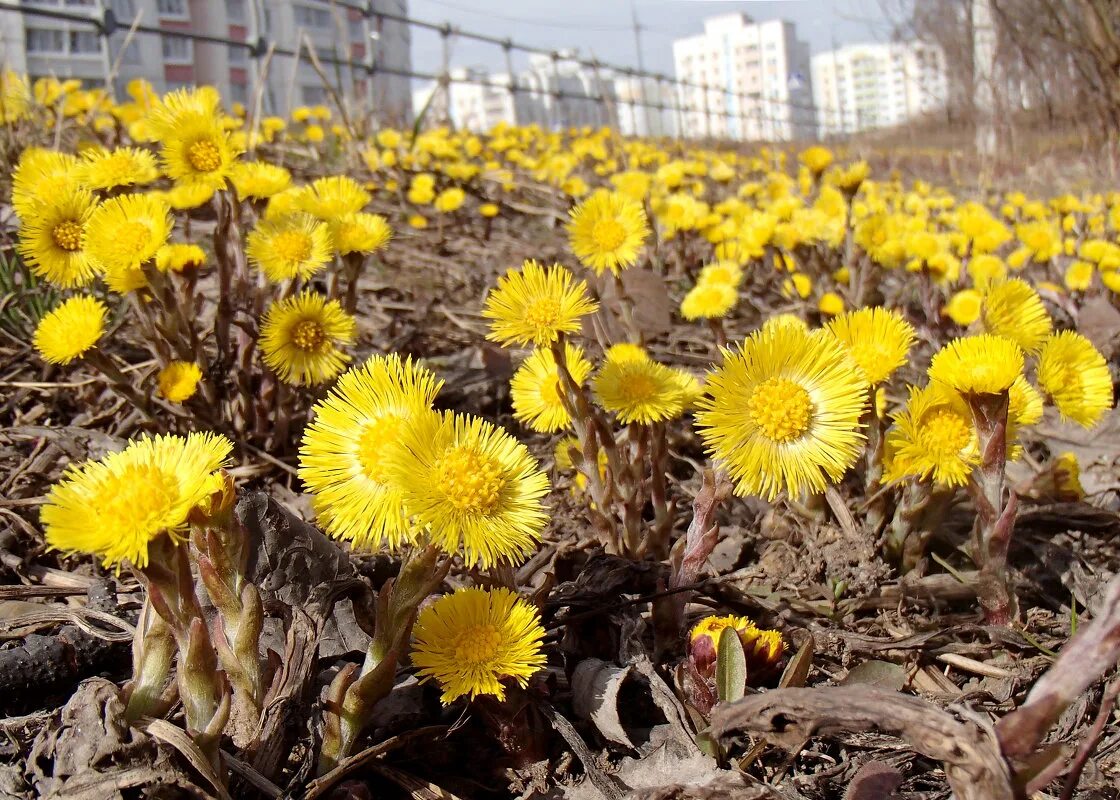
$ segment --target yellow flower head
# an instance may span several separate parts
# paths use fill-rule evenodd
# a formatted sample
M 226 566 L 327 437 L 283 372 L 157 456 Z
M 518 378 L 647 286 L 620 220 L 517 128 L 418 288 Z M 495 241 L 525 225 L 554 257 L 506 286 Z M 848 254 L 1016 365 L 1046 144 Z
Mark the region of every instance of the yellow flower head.
M 19 121 L 28 115 L 31 97 L 31 91 L 26 78 L 9 69 L 4 69 L 0 74 L 0 123 L 7 124 Z
M 320 220 L 328 220 L 345 215 L 360 212 L 370 201 L 370 195 L 354 179 L 342 175 L 319 178 L 303 190 L 297 198 L 298 208 Z
M 987 332 L 1010 339 L 1016 343 L 1028 354 L 1036 353 L 1051 331 L 1051 320 L 1038 294 L 1031 286 L 1021 279 L 993 282 L 984 298 L 981 315 L 984 328 Z
M 168 206 L 158 198 L 142 194 L 129 194 L 115 197 L 101 203 L 92 214 L 86 227 L 86 247 L 90 256 L 104 268 L 109 286 L 116 291 L 124 292 L 147 284 L 142 272 L 142 265 L 156 256 L 157 251 L 166 243 L 171 230 L 172 222 Z
M 93 190 L 108 190 L 123 186 L 144 185 L 158 179 L 159 173 L 155 159 L 147 150 L 129 147 L 120 147 L 113 150 L 106 150 L 99 148 L 88 149 L 82 153 L 82 163 L 77 167 L 76 178 L 84 187 Z
M 96 207 L 96 202 L 91 193 L 76 187 L 69 187 L 38 203 L 34 214 L 22 219 L 17 250 L 34 274 L 61 288 L 71 288 L 88 285 L 100 270 L 100 265 L 90 256 L 87 246 L 89 223 Z
M 843 299 L 839 295 L 834 292 L 826 292 L 820 296 L 818 303 L 818 310 L 822 315 L 829 316 L 835 316 L 842 313 L 845 307 Z
M 175 182 L 184 186 L 199 185 L 215 190 L 224 188 L 226 179 L 240 151 L 235 147 L 230 134 L 221 123 L 220 99 L 217 92 L 208 87 L 173 91 L 149 112 L 147 122 L 152 133 L 161 144 L 160 155 L 164 173 Z
M 730 616 L 710 616 L 703 619 L 694 626 L 689 635 L 689 656 L 701 674 L 708 675 L 714 668 L 717 660 L 719 641 L 723 631 L 727 629 L 735 630 L 744 649 L 749 675 L 757 676 L 777 666 L 785 650 L 785 644 L 779 631 L 758 628 L 748 617 Z
M 271 219 L 263 219 L 248 235 L 246 241 L 246 254 L 250 262 L 263 271 L 270 281 L 279 282 L 296 278 L 306 279 L 324 267 L 332 258 L 333 246 L 328 225 L 302 213 Z
M 967 270 L 975 287 L 979 289 L 984 289 L 994 281 L 1001 280 L 1007 277 L 1007 266 L 998 256 L 984 254 L 975 256 L 969 260 Z
M 877 385 L 887 380 L 894 371 L 906 363 L 908 352 L 914 340 L 914 330 L 898 312 L 879 307 L 863 308 L 837 316 L 827 324 L 827 330 L 840 341 L 872 385 Z
M 12 204 L 20 219 L 26 221 L 36 214 L 40 203 L 53 200 L 61 193 L 71 191 L 80 186 L 76 177 L 79 160 L 73 155 L 36 147 L 28 147 L 22 154 L 12 177 Z
M 801 491 L 821 492 L 831 482 L 838 481 L 859 456 L 864 441 L 859 420 L 868 404 L 868 382 L 838 340 L 825 330 L 809 333 L 792 325 L 774 325 L 755 332 L 736 350 L 724 351 L 724 363 L 709 376 L 707 383 L 708 398 L 701 398 L 697 422 L 708 452 L 725 464 L 739 495 L 756 494 L 772 501 L 783 489 L 796 496 Z
M 350 542 L 357 548 L 369 551 L 386 543 L 394 548 L 410 537 L 410 530 L 401 490 L 389 481 L 389 456 L 400 444 L 402 431 L 412 417 L 429 410 L 442 384 L 428 369 L 395 354 L 375 357 L 343 374 L 326 398 L 313 406 L 313 420 L 304 431 L 299 458 L 299 476 L 311 494 L 319 523 L 331 537 Z
M 953 294 L 942 310 L 942 314 L 949 317 L 956 325 L 967 326 L 979 319 L 982 310 L 983 296 L 980 292 L 974 289 L 964 289 Z
M 562 266 L 543 267 L 534 260 L 526 260 L 520 272 L 512 269 L 498 279 L 497 287 L 488 294 L 482 312 L 483 317 L 492 321 L 487 338 L 504 346 L 533 344 L 539 346 L 548 345 L 563 333 L 579 332 L 582 317 L 598 310 L 598 305 L 588 297 L 586 282 L 576 282 L 570 272 Z
M 948 486 L 963 486 L 980 460 L 979 445 L 969 404 L 957 392 L 943 384 L 932 382 L 922 390 L 911 386 L 907 408 L 894 415 L 895 424 L 887 435 L 886 449 L 892 454 L 886 475 L 890 481 L 908 476 L 933 479 L 936 483 Z
M 682 415 L 691 397 L 686 392 L 686 387 L 677 371 L 649 359 L 630 358 L 625 356 L 621 360 L 607 357 L 592 383 L 595 400 L 603 408 L 614 413 L 622 423 L 650 424 L 670 420 Z
M 582 263 L 600 274 L 608 268 L 616 275 L 620 270 L 633 266 L 636 262 L 649 231 L 646 215 L 641 203 L 621 193 L 598 190 L 570 211 L 570 221 L 567 226 L 572 250 Z
M 41 319 L 37 326 L 33 339 L 33 345 L 44 360 L 53 364 L 67 364 L 80 357 L 95 345 L 104 333 L 108 310 L 101 302 L 90 296 L 78 295 L 67 299 Z
M 1087 428 L 1096 424 L 1113 405 L 1113 385 L 1107 361 L 1086 337 L 1073 331 L 1062 331 L 1051 336 L 1044 344 L 1039 355 L 1037 371 L 1039 386 L 1057 408 L 1062 417 Z
M 570 415 L 564 404 L 559 372 L 552 350 L 539 347 L 522 364 L 511 379 L 510 388 L 515 418 L 527 425 L 530 429 L 543 433 L 552 433 L 566 429 L 571 423 Z M 577 385 L 582 385 L 592 371 L 592 365 L 584 358 L 583 351 L 570 343 L 565 343 L 565 360 L 568 371 Z
M 723 283 L 736 288 L 740 285 L 743 279 L 743 269 L 736 262 L 728 260 L 722 260 L 703 266 L 697 280 L 697 284 L 712 283 Z
M 497 216 L 500 212 L 500 208 L 497 204 L 491 203 L 484 203 L 479 206 L 479 214 L 485 218 L 492 218 Z
M 156 254 L 156 265 L 158 270 L 162 272 L 182 272 L 197 269 L 203 266 L 206 261 L 206 255 L 202 248 L 195 244 L 177 243 L 170 243 L 160 248 Z
M 158 384 L 159 394 L 170 402 L 175 403 L 182 403 L 191 398 L 196 392 L 203 373 L 197 363 L 177 360 L 171 362 L 161 370 L 158 376 Z
M 702 281 L 690 290 L 682 301 L 680 308 L 682 316 L 689 321 L 700 319 L 722 318 L 735 306 L 738 300 L 738 294 L 736 288 L 731 283 L 713 282 L 706 282 Z
M 1063 276 L 1063 283 L 1069 291 L 1086 291 L 1092 286 L 1092 279 L 1095 273 L 1095 268 L 1092 263 L 1081 260 L 1073 260 L 1066 269 Z
M 998 394 L 1007 390 L 1022 373 L 1024 364 L 1023 352 L 1019 345 L 1007 338 L 991 334 L 976 335 L 952 340 L 934 356 L 928 371 L 929 379 L 945 384 L 963 394 Z
M 621 342 L 610 346 L 604 354 L 604 359 L 618 363 L 631 360 L 649 361 L 650 357 L 647 351 L 640 345 L 628 342 Z
M 435 210 L 441 213 L 450 213 L 460 208 L 463 204 L 465 200 L 465 193 L 461 188 L 455 187 L 451 187 L 439 193 L 435 198 L 433 204 Z
M 461 553 L 466 565 L 487 567 L 500 562 L 518 563 L 534 546 L 548 519 L 541 502 L 549 487 L 548 479 L 523 444 L 487 421 L 461 414 L 431 412 L 414 416 L 401 434 L 401 446 L 389 455 L 390 481 L 400 488 L 408 513 L 427 528 L 432 542 L 449 554 Z
M 537 610 L 506 588 L 491 589 L 467 588 L 442 597 L 422 610 L 415 625 L 412 663 L 424 679 L 435 678 L 442 690 L 441 702 L 448 704 L 462 696 L 492 695 L 504 700 L 505 692 L 502 680 L 512 679 L 524 688 L 530 677 L 546 664 L 541 644 L 545 635 Z
M 380 215 L 361 212 L 356 212 L 333 218 L 329 223 L 332 241 L 337 252 L 343 255 L 351 253 L 372 253 L 384 249 L 388 244 L 392 236 L 392 231 L 386 219 Z
M 296 386 L 320 384 L 333 378 L 343 370 L 350 357 L 341 350 L 341 346 L 352 343 L 356 334 L 356 324 L 354 318 L 343 310 L 339 302 L 305 289 L 300 295 L 275 302 L 266 312 L 261 324 L 259 344 L 264 362 L 285 382 Z
M 833 154 L 829 149 L 821 146 L 814 146 L 808 148 L 800 153 L 799 159 L 810 171 L 815 177 L 820 175 L 833 163 Z
M 255 161 L 249 162 L 243 161 L 235 164 L 230 171 L 230 178 L 234 186 L 238 198 L 258 200 L 267 199 L 291 187 L 292 178 L 290 172 L 283 167 L 265 162 Z
M 134 440 L 122 451 L 69 468 L 60 481 L 52 487 L 40 515 L 49 547 L 66 552 L 85 552 L 100 558 L 103 565 L 120 567 L 125 561 L 143 569 L 148 563 L 148 548 L 152 541 L 166 534 L 176 541 L 187 536 L 187 515 L 221 485 L 218 471 L 226 462 L 233 446 L 225 437 L 210 433 L 192 433 L 185 437 L 170 435 Z

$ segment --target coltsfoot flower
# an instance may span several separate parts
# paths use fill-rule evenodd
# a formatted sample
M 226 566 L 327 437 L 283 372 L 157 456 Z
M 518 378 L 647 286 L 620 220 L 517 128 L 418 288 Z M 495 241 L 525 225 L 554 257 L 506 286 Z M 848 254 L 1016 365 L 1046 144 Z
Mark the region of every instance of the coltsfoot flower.
M 1022 279 L 1012 279 L 992 283 L 984 297 L 981 310 L 981 320 L 986 332 L 1010 339 L 1019 345 L 1025 353 L 1036 354 L 1050 333 L 1052 322 L 1037 292 Z
M 649 226 L 641 203 L 621 193 L 598 190 L 571 211 L 568 231 L 572 250 L 582 263 L 599 274 L 608 269 L 615 274 L 635 264 L 645 240 L 649 234 Z
M 551 433 L 567 429 L 571 424 L 571 417 L 564 403 L 559 369 L 551 349 L 538 348 L 522 364 L 511 378 L 510 389 L 515 418 L 527 425 L 530 429 L 543 433 Z M 581 348 L 565 342 L 565 361 L 569 373 L 577 385 L 582 385 L 592 371 L 592 365 L 584 356 Z
M 105 321 L 109 311 L 101 302 L 90 296 L 79 295 L 69 298 L 41 319 L 34 334 L 33 343 L 42 358 L 52 364 L 67 364 L 80 357 L 95 346 L 105 331 Z
M 574 333 L 580 330 L 582 317 L 595 312 L 599 307 L 588 295 L 586 283 L 581 281 L 576 282 L 570 271 L 562 266 L 543 267 L 534 260 L 527 260 L 520 271 L 511 269 L 498 280 L 497 287 L 488 294 L 482 312 L 483 317 L 492 321 L 487 338 L 505 346 L 530 344 L 544 346 L 556 341 L 561 333 Z
M 673 419 L 681 415 L 692 396 L 687 390 L 681 373 L 647 358 L 635 358 L 624 355 L 622 360 L 607 358 L 592 382 L 592 388 L 595 400 L 602 408 L 615 414 L 623 424 L 636 423 L 649 424 Z
M 1050 337 L 1042 347 L 1038 362 L 1038 376 L 1039 386 L 1057 408 L 1062 417 L 1087 428 L 1096 424 L 1113 405 L 1113 385 L 1108 365 L 1103 356 L 1085 336 L 1072 331 L 1063 331 Z
M 294 385 L 312 385 L 322 383 L 335 377 L 343 370 L 350 357 L 340 349 L 355 340 L 356 324 L 354 318 L 345 312 L 339 302 L 305 289 L 300 295 L 275 302 L 266 312 L 261 324 L 259 344 L 264 362 L 285 382 Z
M 157 378 L 159 394 L 170 402 L 180 404 L 191 398 L 196 392 L 203 373 L 197 363 L 184 361 L 172 361 L 161 370 Z
M 1019 345 L 1010 339 L 992 334 L 983 334 L 954 339 L 933 356 L 928 372 L 930 379 L 941 383 L 963 394 L 998 394 L 1007 390 L 1022 373 L 1024 364 L 1023 352 Z
M 898 312 L 878 307 L 864 308 L 838 315 L 828 323 L 827 330 L 840 341 L 872 386 L 877 385 L 887 380 L 893 372 L 906 363 L 908 352 L 914 340 L 914 330 Z

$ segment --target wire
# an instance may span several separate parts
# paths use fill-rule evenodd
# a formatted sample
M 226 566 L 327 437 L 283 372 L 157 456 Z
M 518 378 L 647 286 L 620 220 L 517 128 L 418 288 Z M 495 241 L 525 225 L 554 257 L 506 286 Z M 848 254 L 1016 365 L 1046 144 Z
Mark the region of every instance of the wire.
M 546 20 L 521 17 L 494 13 L 453 3 L 446 0 L 423 0 L 430 4 L 492 19 L 550 28 L 574 30 L 610 32 L 629 31 L 633 29 L 632 25 L 602 25 L 554 22 Z

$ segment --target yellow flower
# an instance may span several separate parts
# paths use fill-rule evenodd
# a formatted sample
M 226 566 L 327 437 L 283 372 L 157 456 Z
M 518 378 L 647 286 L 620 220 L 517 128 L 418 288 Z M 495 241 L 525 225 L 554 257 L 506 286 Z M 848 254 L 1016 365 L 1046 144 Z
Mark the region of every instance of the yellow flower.
M 603 408 L 614 413 L 622 423 L 650 424 L 675 418 L 683 414 L 689 398 L 680 375 L 670 368 L 646 358 L 642 359 L 624 357 L 620 360 L 607 358 L 592 383 L 595 400 Z
M 110 151 L 99 148 L 88 149 L 82 153 L 82 162 L 77 169 L 75 176 L 78 181 L 87 188 L 93 190 L 108 190 L 123 186 L 141 185 L 150 183 L 160 177 L 155 159 L 148 151 L 137 148 L 120 147 Z
M 172 403 L 182 403 L 191 398 L 196 392 L 203 373 L 197 363 L 184 361 L 172 361 L 161 370 L 158 376 L 158 386 L 160 395 Z
M 814 146 L 808 148 L 800 153 L 799 159 L 811 172 L 815 177 L 820 175 L 833 163 L 833 153 L 828 149 L 821 146 Z
M 792 325 L 774 325 L 752 333 L 737 350 L 725 350 L 723 363 L 706 380 L 709 397 L 700 399 L 697 423 L 708 452 L 724 464 L 739 494 L 756 494 L 772 501 L 784 489 L 794 496 L 802 491 L 821 492 L 831 482 L 838 481 L 859 456 L 864 441 L 859 420 L 868 404 L 868 383 L 835 336 L 823 330 L 808 333 Z
M 955 338 L 933 356 L 928 372 L 930 379 L 943 383 L 963 394 L 998 394 L 1007 390 L 1022 373 L 1024 364 L 1023 352 L 1017 343 L 1007 338 L 991 334 Z
M 75 156 L 37 147 L 29 147 L 22 153 L 12 178 L 12 205 L 21 221 L 27 221 L 37 214 L 40 203 L 53 201 L 62 194 L 68 193 L 79 187 L 76 175 L 79 162 Z
M 435 199 L 433 205 L 436 210 L 441 213 L 449 213 L 458 209 L 463 205 L 465 198 L 465 192 L 460 188 L 456 187 L 452 187 L 442 191 Z
M 232 168 L 229 176 L 234 186 L 238 198 L 260 200 L 269 198 L 291 187 L 291 173 L 283 167 L 265 162 L 254 161 L 252 162 L 238 162 Z
M 589 298 L 585 281 L 576 281 L 567 269 L 557 264 L 547 269 L 533 260 L 526 260 L 520 272 L 512 269 L 498 279 L 497 287 L 488 293 L 481 316 L 492 321 L 487 338 L 505 346 L 533 344 L 537 346 L 548 345 L 563 333 L 572 333 L 580 330 L 582 317 L 598 310 L 598 304 Z
M 148 549 L 153 540 L 166 535 L 177 541 L 187 536 L 189 512 L 220 486 L 219 470 L 227 460 L 233 445 L 225 438 L 213 433 L 192 433 L 185 437 L 170 435 L 134 440 L 122 451 L 69 468 L 60 481 L 52 487 L 40 515 L 49 547 L 66 552 L 85 552 L 100 558 L 103 565 L 120 567 L 126 561 L 142 569 L 148 565 Z
M 199 245 L 183 243 L 171 243 L 163 246 L 156 252 L 156 265 L 158 270 L 162 272 L 182 272 L 199 268 L 206 263 L 206 254 Z
M 161 144 L 160 155 L 164 173 L 178 184 L 203 186 L 216 190 L 224 188 L 226 179 L 240 151 L 234 146 L 230 134 L 221 123 L 220 97 L 211 87 L 172 91 L 151 111 L 147 119 L 151 131 Z
M 982 304 L 981 319 L 985 330 L 990 333 L 1010 339 L 1019 345 L 1028 354 L 1035 354 L 1051 331 L 1051 320 L 1037 292 L 1022 279 L 1012 279 L 991 284 Z
M 44 360 L 53 364 L 67 364 L 80 357 L 95 345 L 104 333 L 108 310 L 101 302 L 90 296 L 78 295 L 69 298 L 43 317 L 38 324 L 33 339 L 34 346 Z
M 782 283 L 782 292 L 784 296 L 789 297 L 796 296 L 802 299 L 806 299 L 812 291 L 812 282 L 811 278 L 803 273 L 797 272 Z
M 567 228 L 572 250 L 582 263 L 600 274 L 608 268 L 617 275 L 620 270 L 633 266 L 636 262 L 649 231 L 646 215 L 641 203 L 620 193 L 598 190 L 572 210 Z
M 966 326 L 976 321 L 980 317 L 983 301 L 983 295 L 975 289 L 964 289 L 953 294 L 942 310 L 942 314 L 949 317 L 957 325 Z
M 719 641 L 723 631 L 729 628 L 735 630 L 742 644 L 748 667 L 748 675 L 756 676 L 776 666 L 784 652 L 785 644 L 779 631 L 759 629 L 748 617 L 730 616 L 710 616 L 703 619 L 692 628 L 689 637 L 689 655 L 701 674 L 708 675 L 717 662 Z
M 879 307 L 863 308 L 837 316 L 827 324 L 827 330 L 841 342 L 870 384 L 877 385 L 887 380 L 894 371 L 906 363 L 909 350 L 914 340 L 914 330 L 898 312 Z
M 736 288 L 740 285 L 743 279 L 743 270 L 735 261 L 724 260 L 708 264 L 703 267 L 697 279 L 697 284 L 716 283 L 723 283 Z
M 399 445 L 403 428 L 413 416 L 429 410 L 442 384 L 430 371 L 409 359 L 392 354 L 375 357 L 343 374 L 328 396 L 313 407 L 313 420 L 305 429 L 300 449 L 299 476 L 311 494 L 320 525 L 333 538 L 352 542 L 358 549 L 371 550 L 386 543 L 395 548 L 411 536 L 401 490 L 389 481 L 389 456 Z
M 493 203 L 485 203 L 479 206 L 479 214 L 485 218 L 492 218 L 498 216 L 500 209 L 498 205 Z
M 334 217 L 329 223 L 332 241 L 337 252 L 343 255 L 356 252 L 361 253 L 372 253 L 384 249 L 388 244 L 392 236 L 392 231 L 386 219 L 380 215 L 360 212 Z
M 1091 286 L 1095 269 L 1093 264 L 1086 261 L 1078 260 L 1073 260 L 1066 269 L 1063 277 L 1063 281 L 1067 289 L 1071 291 L 1087 291 Z
M 21 220 L 17 250 L 34 274 L 61 288 L 72 288 L 87 285 L 100 272 L 100 265 L 90 256 L 87 246 L 90 219 L 96 208 L 96 202 L 91 193 L 83 189 L 70 187 L 39 203 L 34 214 Z
M 541 500 L 549 489 L 549 481 L 525 446 L 487 421 L 461 414 L 431 412 L 414 416 L 401 434 L 401 446 L 389 455 L 390 480 L 401 490 L 407 512 L 426 528 L 433 543 L 451 555 L 460 552 L 466 565 L 488 567 L 501 562 L 517 563 L 532 550 L 547 520 Z
M 604 355 L 605 360 L 619 363 L 630 360 L 649 361 L 650 357 L 647 351 L 640 345 L 628 342 L 621 342 L 610 346 L 607 350 Z
M 10 124 L 26 117 L 28 113 L 31 97 L 31 91 L 26 79 L 11 69 L 4 69 L 0 74 L 0 123 Z
M 350 357 L 341 351 L 340 346 L 352 343 L 356 332 L 355 318 L 345 312 L 337 300 L 328 300 L 323 296 L 305 289 L 301 294 L 272 303 L 261 323 L 259 344 L 264 362 L 285 382 L 296 386 L 318 384 L 332 379 L 342 371 Z
M 250 262 L 263 271 L 270 281 L 279 282 L 296 278 L 306 279 L 324 267 L 332 258 L 333 246 L 328 225 L 306 214 L 295 214 L 290 216 L 262 220 L 248 235 L 246 241 L 246 254 Z
M 216 191 L 213 185 L 205 183 L 180 183 L 175 185 L 168 191 L 160 195 L 174 211 L 188 211 L 199 208 L 210 202 Z
M 1051 336 L 1044 344 L 1039 355 L 1037 371 L 1039 386 L 1057 408 L 1062 417 L 1087 428 L 1096 424 L 1113 405 L 1113 385 L 1107 361 L 1086 337 L 1073 331 L 1062 331 Z
M 92 214 L 86 227 L 86 247 L 90 256 L 104 268 L 110 287 L 121 293 L 147 285 L 141 269 L 143 264 L 155 257 L 156 253 L 167 241 L 172 225 L 169 209 L 164 202 L 149 195 L 129 194 L 115 197 L 101 203 Z
M 553 354 L 549 348 L 538 348 L 522 364 L 511 379 L 510 389 L 515 418 L 536 432 L 551 433 L 566 429 L 571 423 L 570 415 L 564 403 L 559 371 Z M 568 371 L 577 385 L 582 385 L 592 371 L 592 364 L 586 360 L 581 349 L 569 343 L 565 343 L 565 360 Z
M 894 415 L 894 425 L 887 434 L 886 449 L 892 454 L 887 471 L 887 479 L 893 481 L 908 476 L 933 479 L 937 483 L 949 486 L 963 486 L 980 460 L 979 445 L 969 404 L 957 392 L 943 384 L 932 382 L 922 390 L 911 386 L 907 408 Z
M 714 282 L 700 282 L 688 293 L 682 301 L 680 308 L 682 316 L 689 321 L 700 319 L 722 318 L 737 304 L 738 294 L 733 284 Z
M 440 598 L 422 610 L 415 625 L 412 663 L 424 679 L 435 678 L 442 690 L 441 700 L 445 705 L 462 696 L 492 695 L 504 700 L 505 692 L 502 680 L 512 679 L 524 688 L 530 677 L 546 664 L 541 644 L 545 634 L 536 609 L 507 589 L 465 588 Z
M 834 316 L 843 313 L 845 307 L 843 299 L 837 294 L 833 292 L 825 292 L 820 298 L 818 302 L 818 309 L 821 314 L 827 316 Z
M 1007 265 L 997 256 L 984 254 L 975 256 L 968 261 L 967 270 L 976 289 L 984 289 L 994 281 L 1004 279 L 1007 275 Z
M 429 224 L 427 218 L 420 214 L 414 214 L 408 217 L 408 225 L 414 229 L 421 230 L 427 228 Z
M 370 201 L 370 195 L 353 179 L 343 175 L 325 177 L 317 179 L 300 193 L 297 199 L 299 209 L 321 220 L 327 220 L 361 211 Z

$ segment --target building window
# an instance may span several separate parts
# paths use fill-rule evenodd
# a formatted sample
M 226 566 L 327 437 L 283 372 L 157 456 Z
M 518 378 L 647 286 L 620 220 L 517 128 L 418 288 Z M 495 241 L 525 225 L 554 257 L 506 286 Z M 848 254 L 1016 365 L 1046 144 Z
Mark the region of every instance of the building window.
M 79 55 L 97 55 L 101 53 L 101 42 L 99 34 L 93 31 L 69 31 L 69 53 Z
M 189 18 L 186 0 L 157 0 L 157 10 L 160 16 L 165 17 Z
M 28 53 L 65 53 L 63 31 L 52 29 L 26 28 L 26 49 Z
M 228 62 L 232 65 L 245 65 L 248 61 L 248 49 L 244 47 L 232 45 L 228 49 Z
M 315 8 L 299 5 L 293 5 L 293 13 L 296 24 L 300 26 L 312 28 L 326 28 L 330 26 L 331 20 L 331 16 L 328 10 L 320 8 Z
M 226 0 L 227 21 L 239 23 L 246 21 L 246 11 L 245 0 Z
M 176 35 L 161 34 L 162 54 L 165 62 L 176 64 L 193 64 L 193 42 L 188 38 Z
M 132 0 L 112 0 L 111 9 L 118 20 L 132 20 L 135 16 L 135 8 Z

